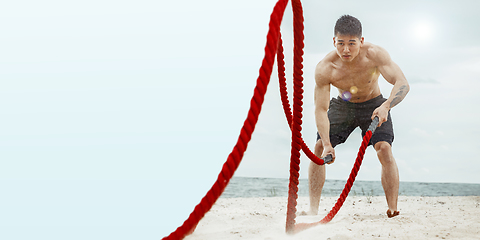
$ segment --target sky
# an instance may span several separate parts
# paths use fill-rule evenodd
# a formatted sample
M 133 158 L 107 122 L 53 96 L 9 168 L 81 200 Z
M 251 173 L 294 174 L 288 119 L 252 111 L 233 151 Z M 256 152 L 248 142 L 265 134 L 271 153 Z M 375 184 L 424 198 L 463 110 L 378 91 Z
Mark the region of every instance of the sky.
M 127 239 L 158 239 L 167 235 L 183 222 L 212 185 L 236 142 L 247 113 L 263 57 L 269 18 L 276 1 L 218 1 L 151 1 L 147 0 L 45 1 L 20 0 L 2 3 L 0 10 L 0 126 L 0 239 Z M 480 89 L 480 18 L 476 11 L 480 6 L 477 0 L 443 1 L 315 1 L 303 1 L 305 22 L 304 89 L 303 137 L 310 148 L 314 147 L 316 130 L 313 114 L 314 67 L 332 48 L 333 26 L 340 15 L 349 14 L 361 19 L 365 40 L 386 49 L 405 74 L 411 89 L 405 100 L 392 110 L 395 133 L 393 152 L 399 168 L 401 181 L 480 183 L 479 107 L 477 103 Z M 276 75 L 274 70 L 254 134 L 235 176 L 288 178 L 290 157 L 290 132 L 282 111 Z M 360 131 L 355 131 L 346 143 L 336 148 L 337 161 L 327 169 L 327 179 L 347 179 L 361 142 Z M 290 91 L 292 86 L 292 12 L 288 5 L 282 25 Z M 369 147 L 357 179 L 379 181 L 381 166 L 373 149 Z M 309 160 L 302 154 L 300 176 L 306 179 Z M 383 95 L 389 96 L 392 86 L 381 78 L 379 82 Z

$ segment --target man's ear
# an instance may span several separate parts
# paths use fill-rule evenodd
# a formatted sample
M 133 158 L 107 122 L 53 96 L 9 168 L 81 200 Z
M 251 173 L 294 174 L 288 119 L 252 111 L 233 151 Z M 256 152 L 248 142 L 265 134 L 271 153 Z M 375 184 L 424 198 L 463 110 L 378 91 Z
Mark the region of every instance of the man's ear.
M 333 37 L 333 44 L 336 48 L 336 37 Z
M 361 41 L 360 39 L 362 46 L 364 43 L 364 37 L 361 37 Z

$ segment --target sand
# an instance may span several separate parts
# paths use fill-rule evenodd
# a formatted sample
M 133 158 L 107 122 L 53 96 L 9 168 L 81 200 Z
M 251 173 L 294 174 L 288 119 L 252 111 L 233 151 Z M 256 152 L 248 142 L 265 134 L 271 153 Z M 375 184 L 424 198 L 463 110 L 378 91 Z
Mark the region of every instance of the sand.
M 285 234 L 286 204 L 287 199 L 283 197 L 255 198 L 220 198 L 212 208 L 199 223 L 194 233 L 184 239 L 189 240 L 216 240 L 253 239 L 270 240 L 283 239 L 287 240 L 316 239 L 344 240 L 351 239 L 480 239 L 480 197 L 411 197 L 399 196 L 399 206 L 400 216 L 388 219 L 385 213 L 387 209 L 385 197 L 352 196 L 347 198 L 343 206 L 336 216 L 330 223 L 319 225 L 293 235 Z M 316 222 L 320 220 L 328 213 L 335 203 L 336 198 L 322 198 L 319 215 L 315 216 L 297 216 L 296 223 Z M 297 211 L 305 211 L 309 209 L 308 197 L 299 197 Z

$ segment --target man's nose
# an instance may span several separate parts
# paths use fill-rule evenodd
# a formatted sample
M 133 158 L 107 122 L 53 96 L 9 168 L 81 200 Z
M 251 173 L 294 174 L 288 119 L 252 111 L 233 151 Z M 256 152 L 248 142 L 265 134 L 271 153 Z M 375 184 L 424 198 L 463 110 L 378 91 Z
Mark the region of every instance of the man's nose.
M 349 53 L 350 51 L 348 47 L 345 47 L 344 49 L 344 53 Z

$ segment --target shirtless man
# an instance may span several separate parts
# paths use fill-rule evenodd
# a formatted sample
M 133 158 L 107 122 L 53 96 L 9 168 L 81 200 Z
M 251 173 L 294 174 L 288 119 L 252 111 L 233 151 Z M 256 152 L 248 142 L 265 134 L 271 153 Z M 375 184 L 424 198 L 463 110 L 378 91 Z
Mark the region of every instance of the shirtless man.
M 314 151 L 317 157 L 333 156 L 332 164 L 335 159 L 335 146 L 344 142 L 352 131 L 357 127 L 361 128 L 364 135 L 373 118 L 378 115 L 379 124 L 371 139 L 370 144 L 374 146 L 382 167 L 381 180 L 385 193 L 388 206 L 387 215 L 393 217 L 399 214 L 397 207 L 399 184 L 399 175 L 397 166 L 392 153 L 393 131 L 393 125 L 389 111 L 404 99 L 409 90 L 409 85 L 404 75 L 398 65 L 392 61 L 387 51 L 381 47 L 364 41 L 360 20 L 348 15 L 344 15 L 336 21 L 333 43 L 336 49 L 328 54 L 317 64 L 315 72 L 315 114 L 317 129 L 317 140 Z M 317 214 L 322 190 L 325 180 L 325 165 L 321 166 L 311 162 L 309 168 L 310 214 Z M 378 83 L 380 73 L 393 87 L 388 99 L 383 98 Z M 330 100 L 330 84 L 339 90 L 339 97 Z

